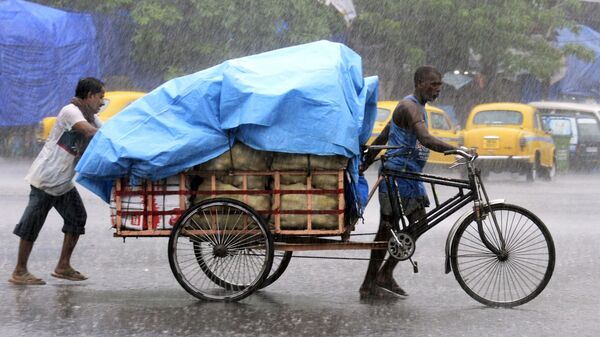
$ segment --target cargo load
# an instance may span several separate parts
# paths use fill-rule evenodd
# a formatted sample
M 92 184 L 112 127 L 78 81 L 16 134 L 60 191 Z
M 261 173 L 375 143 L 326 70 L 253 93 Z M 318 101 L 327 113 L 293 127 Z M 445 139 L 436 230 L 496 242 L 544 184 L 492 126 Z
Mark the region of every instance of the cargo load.
M 231 60 L 193 74 L 170 80 L 130 105 L 99 129 L 76 167 L 79 183 L 109 203 L 116 194 L 116 180 L 121 180 L 123 187 L 146 194 L 144 209 L 148 216 L 166 216 L 160 205 L 153 207 L 153 198 L 172 195 L 152 186 L 157 181 L 185 175 L 177 189 L 180 210 L 189 206 L 190 192 L 194 193 L 194 201 L 219 195 L 240 196 L 246 201 L 256 202 L 256 208 L 269 213 L 268 220 L 274 215 L 281 225 L 282 216 L 296 215 L 310 223 L 314 214 L 317 225 L 326 214 L 306 213 L 313 205 L 313 195 L 316 201 L 322 199 L 319 190 L 336 191 L 343 196 L 343 187 L 339 186 L 340 177 L 348 172 L 351 187 L 358 181 L 358 161 L 361 145 L 368 140 L 376 117 L 377 77 L 363 78 L 360 56 L 344 45 L 327 41 L 318 41 Z M 291 193 L 279 192 L 294 184 L 305 184 L 306 209 L 283 209 L 297 189 L 288 189 Z M 210 192 L 208 182 L 195 186 L 195 191 L 189 184 L 192 170 L 211 175 Z M 338 200 L 338 210 L 312 210 L 313 212 L 344 211 Z M 146 220 L 146 228 L 154 228 L 156 220 Z M 243 151 L 254 153 L 245 158 Z M 261 172 L 249 176 L 246 171 Z M 323 175 L 317 171 L 335 171 Z M 161 220 L 161 224 L 168 227 L 168 222 Z M 303 173 L 291 173 L 299 168 Z
M 197 203 L 214 198 L 228 198 L 240 201 L 251 207 L 265 219 L 275 233 L 334 234 L 343 233 L 345 229 L 344 216 L 344 175 L 349 159 L 342 156 L 325 156 L 258 151 L 238 142 L 230 150 L 211 160 L 190 169 L 177 176 L 153 182 L 147 181 L 140 185 L 131 186 L 123 179 L 115 182 L 111 200 L 111 215 L 114 227 L 120 230 L 146 231 L 169 230 L 184 210 Z M 180 203 L 179 196 L 184 196 Z

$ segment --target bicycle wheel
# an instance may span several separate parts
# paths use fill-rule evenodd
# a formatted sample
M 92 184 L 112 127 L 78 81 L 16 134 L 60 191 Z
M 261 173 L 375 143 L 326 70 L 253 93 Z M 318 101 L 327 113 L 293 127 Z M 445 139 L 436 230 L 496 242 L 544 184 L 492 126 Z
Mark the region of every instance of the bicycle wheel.
M 208 247 L 209 243 L 194 242 L 194 253 L 201 269 L 213 282 L 224 288 L 229 288 L 238 290 L 248 286 L 244 284 L 233 284 L 221 278 L 211 270 L 210 265 L 206 262 L 207 258 L 210 258 L 210 248 Z M 287 251 L 283 252 L 275 252 L 273 256 L 273 260 L 269 275 L 267 277 L 260 285 L 258 289 L 265 288 L 274 282 L 283 274 L 290 262 L 292 255 L 292 251 Z M 260 252 L 254 252 L 254 254 L 265 254 Z
M 273 260 L 273 244 L 271 234 L 258 214 L 248 206 L 238 201 L 229 199 L 210 199 L 202 202 L 188 209 L 173 228 L 169 240 L 168 251 L 170 267 L 176 279 L 187 292 L 199 299 L 217 301 L 237 301 L 249 295 L 261 285 L 269 274 Z
M 269 276 L 265 280 L 259 287 L 260 289 L 264 288 L 268 286 L 274 282 L 283 274 L 290 262 L 292 257 L 292 251 L 285 251 L 283 252 L 275 252 L 274 255 L 272 267 Z
M 539 218 L 527 210 L 518 206 L 507 204 L 492 205 L 492 209 L 505 242 L 505 254 L 501 257 L 493 253 L 482 243 L 474 216 L 470 216 L 461 223 L 453 239 L 451 250 L 451 261 L 454 274 L 459 284 L 472 298 L 486 305 L 496 307 L 514 307 L 528 302 L 540 294 L 548 283 L 552 275 L 555 262 L 555 250 L 553 241 L 548 230 Z M 483 221 L 484 235 L 491 244 L 500 250 L 501 246 L 499 236 L 490 213 Z

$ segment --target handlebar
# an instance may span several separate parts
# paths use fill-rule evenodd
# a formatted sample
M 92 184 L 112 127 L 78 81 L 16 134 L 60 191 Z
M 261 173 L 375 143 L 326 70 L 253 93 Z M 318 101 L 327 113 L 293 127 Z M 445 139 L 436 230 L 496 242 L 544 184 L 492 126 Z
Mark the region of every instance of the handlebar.
M 469 152 L 469 150 L 463 147 L 462 147 L 458 149 L 449 150 L 444 152 L 444 155 L 458 155 L 464 158 L 468 161 L 471 162 L 475 160 L 478 156 L 478 154 Z
M 463 146 L 459 147 L 461 148 L 445 151 L 443 155 L 456 155 L 460 156 L 466 160 L 466 161 L 461 164 L 465 164 L 471 163 L 479 156 L 473 149 L 469 149 Z M 364 156 L 371 150 L 379 151 L 382 150 L 387 150 L 406 149 L 405 146 L 376 145 L 375 145 L 363 145 L 361 148 Z M 382 160 L 392 157 L 411 154 L 409 153 L 395 153 L 394 155 L 390 155 L 386 154 L 378 158 L 373 158 L 373 162 L 380 159 Z M 371 163 L 369 163 L 365 166 L 361 163 L 359 167 L 359 172 L 363 172 Z M 460 165 L 457 160 L 450 168 Z
M 460 148 L 446 151 L 445 150 L 444 155 L 458 155 L 470 161 L 474 160 L 479 156 L 474 152 L 470 152 L 470 149 L 463 147 Z M 378 145 L 366 145 L 363 149 L 363 153 L 367 153 L 370 150 L 389 150 L 402 149 L 406 149 L 406 147 L 402 146 Z

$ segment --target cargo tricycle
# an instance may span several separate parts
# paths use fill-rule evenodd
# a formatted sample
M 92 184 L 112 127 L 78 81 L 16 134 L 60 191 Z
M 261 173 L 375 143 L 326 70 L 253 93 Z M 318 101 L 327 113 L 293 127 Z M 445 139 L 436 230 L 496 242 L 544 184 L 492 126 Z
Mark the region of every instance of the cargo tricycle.
M 187 292 L 201 300 L 218 301 L 238 301 L 273 283 L 284 273 L 295 251 L 387 249 L 390 258 L 410 261 L 416 271 L 418 266 L 412 260 L 418 238 L 466 205 L 473 205 L 456 222 L 449 231 L 445 248 L 445 272 L 453 272 L 460 286 L 476 301 L 492 307 L 514 307 L 528 302 L 541 293 L 551 278 L 555 262 L 555 248 L 549 231 L 538 217 L 524 208 L 489 198 L 476 165 L 477 156 L 461 149 L 445 153 L 457 157 L 456 165 L 464 166 L 467 180 L 392 169 L 386 166 L 389 154 L 380 155 L 381 166 L 380 175 L 367 196 L 369 201 L 378 188 L 386 188 L 391 195 L 394 214 L 390 240 L 368 242 L 352 241 L 352 233 L 358 220 L 356 206 L 348 203 L 349 175 L 346 169 L 328 170 L 310 168 L 306 170 L 234 171 L 189 170 L 171 178 L 156 182 L 147 181 L 137 186 L 128 186 L 124 179 L 117 180 L 114 187 L 112 220 L 118 237 L 168 237 L 168 256 L 171 269 L 176 279 Z M 393 193 L 397 177 L 429 183 L 435 204 L 424 217 L 411 224 L 405 219 L 398 193 Z M 218 177 L 238 178 L 242 187 L 234 190 L 219 189 Z M 294 176 L 305 182 L 303 189 L 283 188 L 281 181 L 283 176 Z M 269 189 L 249 189 L 250 181 L 257 176 L 266 177 L 271 183 Z M 336 188 L 323 189 L 313 188 L 313 180 L 323 178 L 337 181 Z M 270 198 L 270 206 L 257 209 L 249 205 L 249 200 L 261 196 Z M 438 185 L 453 188 L 454 194 L 441 202 L 437 192 Z M 325 196 L 336 200 L 335 207 L 321 208 L 316 201 Z M 301 207 L 283 207 L 290 196 L 302 196 Z M 390 146 L 370 146 L 370 150 L 397 149 Z M 194 188 L 194 181 L 202 180 L 205 190 Z M 289 219 L 300 220 L 301 226 Z

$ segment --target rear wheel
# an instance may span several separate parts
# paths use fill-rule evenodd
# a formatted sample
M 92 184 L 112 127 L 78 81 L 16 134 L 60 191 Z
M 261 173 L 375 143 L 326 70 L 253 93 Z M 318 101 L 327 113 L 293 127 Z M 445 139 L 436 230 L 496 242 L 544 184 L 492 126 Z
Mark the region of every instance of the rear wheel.
M 508 204 L 497 204 L 491 206 L 505 243 L 505 248 L 500 255 L 494 254 L 482 243 L 477 222 L 472 214 L 461 223 L 453 239 L 451 249 L 451 262 L 455 277 L 460 285 L 472 298 L 486 305 L 496 307 L 514 307 L 528 302 L 540 294 L 551 278 L 555 262 L 555 249 L 550 233 L 539 218 L 524 208 Z M 489 212 L 483 221 L 484 235 L 493 246 L 501 250 L 500 236 Z
M 202 202 L 188 209 L 173 228 L 170 236 L 168 249 L 170 266 L 176 279 L 187 292 L 200 299 L 218 301 L 236 301 L 244 298 L 260 287 L 269 274 L 273 260 L 273 244 L 271 234 L 260 216 L 248 206 L 238 201 L 229 199 L 210 199 Z
M 248 286 L 247 284 L 233 284 L 222 278 L 217 274 L 214 273 L 207 262 L 205 256 L 207 251 L 211 250 L 203 246 L 208 246 L 208 243 L 202 243 L 194 242 L 194 252 L 200 267 L 205 274 L 214 282 L 223 288 L 227 288 L 241 290 Z M 269 275 L 267 277 L 260 285 L 257 289 L 262 289 L 272 284 L 283 274 L 290 262 L 292 257 L 292 251 L 278 251 L 273 253 L 273 260 Z M 264 253 L 261 252 L 253 252 L 255 255 Z
M 261 289 L 266 287 L 270 285 L 276 281 L 284 272 L 288 266 L 291 260 L 292 256 L 292 251 L 286 251 L 282 252 L 277 250 L 274 255 L 272 267 L 268 277 L 265 280 L 259 287 Z

